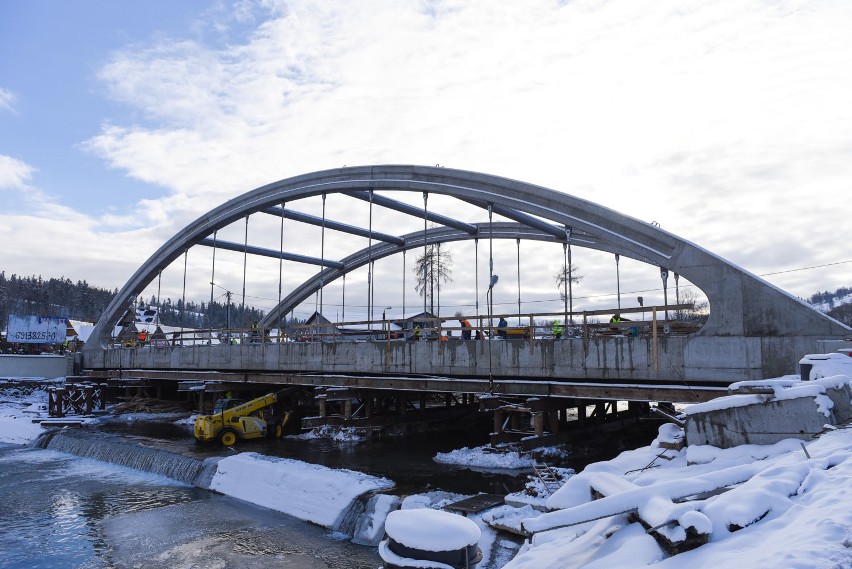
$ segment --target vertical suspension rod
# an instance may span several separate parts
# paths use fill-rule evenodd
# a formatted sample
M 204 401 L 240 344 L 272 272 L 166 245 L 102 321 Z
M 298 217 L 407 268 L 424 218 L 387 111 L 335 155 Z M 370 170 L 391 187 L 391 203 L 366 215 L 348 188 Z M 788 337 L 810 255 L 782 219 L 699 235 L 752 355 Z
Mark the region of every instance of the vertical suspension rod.
M 372 226 L 373 204 L 373 197 L 374 193 L 372 188 L 369 189 L 369 226 L 368 249 L 368 287 L 367 296 L 368 320 L 369 322 L 368 329 L 372 330 L 373 310 L 372 304 L 373 274 L 372 245 Z
M 246 286 L 247 260 L 247 248 L 248 228 L 249 216 L 247 215 L 245 219 L 244 255 L 243 278 L 242 288 L 241 309 L 241 327 L 245 325 L 245 308 Z
M 477 324 L 481 327 L 481 321 L 479 318 L 479 312 L 478 277 L 478 245 L 479 239 L 475 238 L 474 243 L 475 241 L 475 307 L 477 320 Z
M 520 238 L 517 238 L 516 242 L 517 244 L 517 274 L 518 296 L 518 326 L 521 326 L 521 283 L 520 260 Z
M 182 335 L 184 326 L 185 306 L 186 300 L 185 302 L 186 279 L 187 270 L 188 248 L 184 253 L 184 263 L 183 286 L 182 292 L 181 313 L 181 346 L 183 343 L 183 337 Z
M 493 393 L 494 387 L 493 381 L 492 356 L 492 348 L 493 340 L 490 336 L 493 322 L 493 288 L 494 284 L 493 261 L 493 211 L 492 204 L 488 204 L 489 230 L 489 275 L 488 304 L 488 327 L 489 335 L 488 348 L 489 370 L 489 393 Z
M 216 250 L 216 243 L 218 230 L 215 230 L 213 238 L 213 248 L 211 268 L 210 295 L 210 302 L 208 308 L 208 325 L 211 331 L 213 327 L 212 316 L 212 306 L 214 299 L 215 268 Z M 280 305 L 280 298 L 279 303 Z
M 278 307 L 281 303 L 283 275 L 283 252 L 284 230 L 284 216 L 281 217 L 280 232 L 280 243 L 279 252 L 282 256 L 279 260 L 279 272 L 278 295 Z M 283 332 L 284 324 L 286 324 L 286 315 L 282 316 L 279 312 L 278 318 L 279 338 L 279 343 Z M 281 206 L 283 210 L 287 202 L 282 202 Z
M 617 278 L 617 306 L 619 310 L 621 309 L 620 286 L 620 280 L 619 265 L 620 255 L 615 253 L 616 270 Z
M 406 250 L 403 250 L 403 282 L 402 287 L 403 285 L 402 292 L 402 318 L 405 319 L 406 299 L 406 280 L 407 276 L 406 271 Z
M 428 192 L 423 192 L 424 208 L 424 224 L 423 243 L 424 249 L 422 269 L 423 273 L 423 297 L 424 301 L 423 310 L 424 316 L 427 312 L 427 304 L 426 293 L 427 289 L 426 276 L 427 248 L 427 227 L 428 205 Z
M 322 193 L 322 217 L 321 240 L 321 258 L 323 262 L 325 261 L 324 252 L 325 228 L 326 216 L 326 193 Z M 319 313 L 323 314 L 323 300 L 324 276 L 325 266 L 320 266 L 320 288 L 318 292 L 319 294 Z
M 160 317 L 161 305 L 160 300 L 161 286 L 161 282 L 162 270 L 160 270 L 158 274 L 157 300 L 157 314 L 155 323 L 158 327 L 160 323 Z
M 572 288 L 573 280 L 573 272 L 572 259 L 571 244 L 570 242 L 572 234 L 572 228 L 567 227 L 565 228 L 566 234 L 566 241 L 564 251 L 566 258 L 566 264 L 568 272 L 567 294 L 568 298 L 568 306 L 567 311 L 570 315 L 570 322 L 573 326 L 573 292 Z

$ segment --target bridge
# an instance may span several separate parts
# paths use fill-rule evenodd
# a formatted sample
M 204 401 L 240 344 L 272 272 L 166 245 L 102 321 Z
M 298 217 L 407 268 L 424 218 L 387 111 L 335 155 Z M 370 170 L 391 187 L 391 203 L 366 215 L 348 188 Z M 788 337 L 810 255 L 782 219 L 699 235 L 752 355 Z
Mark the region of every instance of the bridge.
M 566 400 L 699 402 L 723 394 L 730 383 L 796 373 L 795 364 L 803 354 L 826 351 L 826 345 L 852 337 L 848 327 L 720 257 L 654 225 L 565 193 L 493 175 L 439 167 L 384 165 L 332 169 L 281 180 L 242 194 L 207 212 L 167 241 L 135 272 L 105 310 L 83 351 L 79 366 L 90 377 L 166 383 L 204 392 L 235 386 L 293 384 L 315 390 L 338 390 L 340 400 L 378 401 L 365 394 L 463 394 L 465 403 L 484 395 L 523 401 L 557 401 L 548 409 L 563 408 Z M 116 337 L 126 313 L 169 267 L 183 267 L 184 290 L 188 278 L 210 283 L 212 300 L 217 252 L 233 252 L 243 259 L 243 299 L 246 287 L 245 268 L 249 256 L 277 261 L 278 299 L 253 330 L 186 330 L 163 341 L 126 346 Z M 632 259 L 661 272 L 663 301 L 646 306 L 617 306 L 575 311 L 571 278 L 563 278 L 562 306 L 520 313 L 521 242 L 561 248 L 564 274 L 571 274 L 572 251 L 583 248 Z M 462 340 L 457 314 L 443 316 L 433 303 L 406 307 L 406 252 L 432 253 L 444 243 L 472 241 L 476 249 L 475 308 L 464 313 L 480 340 Z M 493 309 L 494 246 L 517 244 L 518 270 L 518 312 Z M 375 303 L 375 262 L 402 256 L 402 316 L 377 318 Z M 686 280 L 706 297 L 709 311 L 697 324 L 678 318 L 692 306 L 668 301 L 669 275 Z M 320 257 L 286 249 L 285 222 L 320 228 Z M 249 218 L 280 222 L 279 247 L 268 237 L 249 243 Z M 346 320 L 346 275 L 368 288 L 365 311 L 361 300 L 349 303 L 359 318 Z M 350 213 L 359 203 L 368 223 L 354 224 L 355 213 L 335 220 L 325 212 L 332 200 L 344 200 Z M 343 292 L 342 315 L 333 320 L 323 317 L 324 298 L 333 285 Z M 202 249 L 212 252 L 210 268 L 188 274 L 188 253 Z M 313 319 L 299 326 L 288 324 L 287 316 L 305 304 L 317 307 Z M 288 269 L 288 274 L 306 274 L 304 280 L 284 291 L 283 266 L 318 267 L 315 273 Z M 339 243 L 367 243 L 350 254 L 327 254 L 332 233 Z M 501 315 L 518 318 L 504 338 L 494 324 Z M 559 339 L 543 323 L 557 318 L 566 329 Z M 412 229 L 404 233 L 377 229 L 374 219 L 392 219 L 386 226 Z M 632 320 L 610 325 L 608 316 L 618 311 Z M 479 274 L 480 247 L 490 269 Z M 225 240 L 224 234 L 244 236 L 240 241 Z

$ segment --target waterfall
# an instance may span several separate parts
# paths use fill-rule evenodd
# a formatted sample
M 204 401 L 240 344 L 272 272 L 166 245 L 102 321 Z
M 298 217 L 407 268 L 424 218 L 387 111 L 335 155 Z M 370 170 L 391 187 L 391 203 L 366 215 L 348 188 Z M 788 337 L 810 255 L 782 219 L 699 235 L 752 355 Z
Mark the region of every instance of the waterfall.
M 75 429 L 64 429 L 46 433 L 37 439 L 33 446 L 93 459 L 123 466 L 164 476 L 194 486 L 205 473 L 204 461 L 163 450 L 142 446 L 100 433 L 95 434 Z
M 349 537 L 353 543 L 361 545 L 378 546 L 384 535 L 384 522 L 389 512 L 398 509 L 401 501 L 399 497 L 387 494 L 374 492 L 368 492 L 357 497 L 341 515 L 333 529 L 337 533 Z
M 359 495 L 340 516 L 334 526 L 333 531 L 350 537 L 354 536 L 355 530 L 360 517 L 366 513 L 367 509 L 367 503 L 370 497 L 370 493 Z

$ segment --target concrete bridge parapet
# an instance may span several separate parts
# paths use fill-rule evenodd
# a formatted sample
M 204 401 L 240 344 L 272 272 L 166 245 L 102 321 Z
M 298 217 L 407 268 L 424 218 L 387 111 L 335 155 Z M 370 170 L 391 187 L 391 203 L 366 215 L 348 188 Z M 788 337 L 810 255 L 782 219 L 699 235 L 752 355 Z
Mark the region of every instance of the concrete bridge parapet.
M 85 353 L 84 368 L 94 370 L 129 370 L 133 369 L 244 372 L 271 372 L 496 378 L 502 380 L 549 380 L 652 383 L 657 382 L 685 384 L 696 383 L 726 386 L 732 382 L 762 379 L 798 373 L 797 364 L 802 354 L 818 352 L 817 338 L 666 336 L 655 339 L 650 337 L 614 336 L 594 338 L 585 343 L 579 338 L 528 341 L 524 340 L 385 342 L 298 342 L 228 345 L 210 345 L 126 348 L 90 350 Z

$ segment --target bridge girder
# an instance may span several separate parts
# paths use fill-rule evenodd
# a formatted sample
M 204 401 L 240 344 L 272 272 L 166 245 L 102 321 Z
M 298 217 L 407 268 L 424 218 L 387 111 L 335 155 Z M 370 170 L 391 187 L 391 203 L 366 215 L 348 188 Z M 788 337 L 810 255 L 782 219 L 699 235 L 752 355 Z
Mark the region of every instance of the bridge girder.
M 191 247 L 202 242 L 219 229 L 247 216 L 281 204 L 323 194 L 342 193 L 363 199 L 373 191 L 372 201 L 380 205 L 386 198 L 388 207 L 402 211 L 401 203 L 375 194 L 379 190 L 444 195 L 497 210 L 522 221 L 539 218 L 528 238 L 556 240 L 559 226 L 574 235 L 585 235 L 590 243 L 572 239 L 572 244 L 608 251 L 678 273 L 702 290 L 710 304 L 710 317 L 699 335 L 738 336 L 806 336 L 836 337 L 850 334 L 851 329 L 722 258 L 655 226 L 586 200 L 535 185 L 487 174 L 437 167 L 396 165 L 341 168 L 305 174 L 271 183 L 241 195 L 204 214 L 166 242 L 134 273 L 102 314 L 86 346 L 99 349 L 108 343 L 112 329 L 129 305 L 160 272 Z M 445 218 L 437 222 L 451 225 L 446 233 L 436 232 L 434 242 L 458 240 L 461 232 L 473 239 L 482 226 Z M 367 255 L 377 254 L 380 249 L 368 249 L 357 253 L 343 261 L 344 268 L 330 270 L 348 272 Z M 378 246 L 389 255 L 404 250 L 399 244 L 385 243 Z M 309 280 L 302 287 L 313 286 Z

